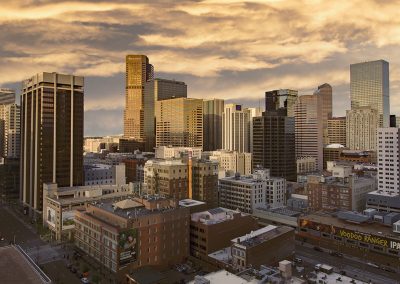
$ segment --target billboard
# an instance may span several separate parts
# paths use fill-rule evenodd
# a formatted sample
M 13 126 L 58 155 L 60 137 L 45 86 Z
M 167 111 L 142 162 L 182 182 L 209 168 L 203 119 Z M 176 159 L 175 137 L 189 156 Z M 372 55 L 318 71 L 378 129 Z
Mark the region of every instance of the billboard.
M 62 212 L 62 230 L 73 229 L 75 226 L 74 217 L 75 219 L 75 210 L 67 210 Z
M 133 262 L 137 260 L 138 235 L 138 232 L 136 228 L 134 229 L 129 229 L 125 231 L 120 232 L 118 240 L 119 252 L 119 262 L 120 266 L 122 266 Z
M 53 227 L 55 227 L 56 212 L 55 211 L 53 208 L 47 207 L 46 214 L 46 219 L 47 223 Z

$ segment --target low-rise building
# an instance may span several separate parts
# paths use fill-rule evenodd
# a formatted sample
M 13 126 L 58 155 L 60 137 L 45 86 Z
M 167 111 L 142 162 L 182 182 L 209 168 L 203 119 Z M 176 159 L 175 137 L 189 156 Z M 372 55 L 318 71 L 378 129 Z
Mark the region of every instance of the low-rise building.
M 250 175 L 252 172 L 252 153 L 242 153 L 235 151 L 221 150 L 216 151 L 203 152 L 203 157 L 218 162 L 220 169 L 225 171 L 227 176 L 232 176 L 236 173 L 240 173 L 242 175 Z
M 116 202 L 105 202 L 94 204 L 88 204 L 84 211 L 77 211 L 75 218 L 75 245 L 104 267 L 115 273 L 118 279 L 125 281 L 126 274 L 132 273 L 135 269 L 145 266 L 154 266 L 162 269 L 184 261 L 189 255 L 189 223 L 190 217 L 188 208 L 178 206 L 177 202 L 171 199 L 157 196 L 148 196 L 144 198 L 131 198 Z
M 101 203 L 105 200 L 118 200 L 132 196 L 138 192 L 138 184 L 120 185 L 100 185 L 65 187 L 58 187 L 58 184 L 49 183 L 43 185 L 43 217 L 42 215 L 43 226 L 48 227 L 51 233 L 51 237 L 57 241 L 68 240 L 72 240 L 75 226 L 75 214 L 77 210 L 85 208 L 86 203 L 97 202 Z
M 365 215 L 348 212 L 329 214 L 325 212 L 318 212 L 299 217 L 299 226 L 296 238 L 304 242 L 344 254 L 371 260 L 377 263 L 386 264 L 395 261 L 397 262 L 400 255 L 400 236 L 394 231 L 393 227 L 374 221 L 372 216 Z
M 163 146 L 159 146 L 155 148 L 155 158 L 158 159 L 164 159 L 181 158 L 183 154 L 184 154 L 188 155 L 190 152 L 191 157 L 200 159 L 202 155 L 202 147 L 183 147 Z
M 368 193 L 376 189 L 376 179 L 369 177 L 362 177 L 352 173 L 352 167 L 344 166 L 333 166 L 332 176 L 316 175 L 309 175 L 307 178 L 306 190 L 308 198 L 308 202 L 310 209 L 314 211 L 325 210 L 338 210 L 361 211 L 365 208 L 367 192 Z
M 223 248 L 229 246 L 231 239 L 235 238 L 250 232 L 258 227 L 256 220 L 250 215 L 241 212 L 219 207 L 205 211 L 191 214 L 190 232 L 190 249 L 191 255 L 204 260 L 208 260 L 208 255 L 213 252 Z
M 243 212 L 252 213 L 254 208 L 261 207 L 267 204 L 272 207 L 279 207 L 285 205 L 286 199 L 286 180 L 282 178 L 278 178 L 270 177 L 268 170 L 263 169 L 255 170 L 254 174 L 249 176 L 241 176 L 237 173 L 234 177 L 230 177 L 219 179 L 219 202 L 220 206 L 232 209 L 238 209 Z
M 118 185 L 122 184 L 126 184 L 126 178 L 125 174 L 126 172 L 125 165 L 126 164 L 122 163 L 117 165 L 97 164 L 88 165 L 88 164 L 84 165 L 85 185 L 104 185 L 106 184 L 111 185 L 115 184 Z
M 400 195 L 395 194 L 391 192 L 386 192 L 382 190 L 376 190 L 378 191 L 373 191 L 367 194 L 366 199 L 366 207 L 369 208 L 377 209 L 378 211 L 391 212 L 395 212 L 400 213 Z
M 189 198 L 189 172 L 188 165 L 180 160 L 148 160 L 144 167 L 144 183 L 146 187 L 146 192 L 150 194 L 158 194 L 171 197 L 179 200 Z
M 191 169 L 192 178 L 191 180 L 192 194 L 191 198 L 201 201 L 206 202 L 208 208 L 214 208 L 218 206 L 218 162 L 214 161 L 206 160 L 198 160 L 194 159 L 191 163 L 192 171 Z
M 269 225 L 267 226 L 240 237 L 231 240 L 231 246 L 215 252 L 209 255 L 209 257 L 215 260 L 217 264 L 223 267 L 229 267 L 234 271 L 242 271 L 250 267 L 253 267 L 257 269 L 262 265 L 276 265 L 281 261 L 287 259 L 292 259 L 294 251 L 294 237 L 295 239 L 294 229 L 286 226 L 279 226 Z

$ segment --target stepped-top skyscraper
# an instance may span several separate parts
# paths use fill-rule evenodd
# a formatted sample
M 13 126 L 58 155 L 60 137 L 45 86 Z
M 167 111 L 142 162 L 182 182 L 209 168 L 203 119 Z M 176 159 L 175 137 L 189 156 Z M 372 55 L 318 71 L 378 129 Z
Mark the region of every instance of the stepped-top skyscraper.
M 133 139 L 144 143 L 144 91 L 145 83 L 153 79 L 154 77 L 154 68 L 149 62 L 148 56 L 143 55 L 126 55 L 126 92 L 124 116 L 124 134 L 125 138 Z
M 382 60 L 378 60 L 376 61 L 365 62 L 350 65 L 350 83 L 351 105 L 352 110 L 361 107 L 370 107 L 375 109 L 378 111 L 379 119 L 379 127 L 389 127 L 390 112 L 389 95 L 389 62 Z
M 24 204 L 35 210 L 42 211 L 43 189 L 43 183 L 56 183 L 61 187 L 83 185 L 83 128 L 84 78 L 77 76 L 43 72 L 36 75 L 24 81 L 22 85 L 21 106 L 21 198 Z

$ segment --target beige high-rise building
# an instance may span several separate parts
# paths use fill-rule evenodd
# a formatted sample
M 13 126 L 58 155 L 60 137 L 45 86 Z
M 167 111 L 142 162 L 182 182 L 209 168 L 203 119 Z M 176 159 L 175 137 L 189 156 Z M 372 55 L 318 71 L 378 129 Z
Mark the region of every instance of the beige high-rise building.
M 223 132 L 222 143 L 223 149 L 231 151 L 246 152 L 250 152 L 250 118 L 251 112 L 241 106 L 243 105 L 233 104 L 227 104 L 224 108 L 223 118 L 222 122 Z
M 0 151 L 0 156 L 2 155 L 8 158 L 18 158 L 20 155 L 20 120 L 20 106 L 14 103 L 12 104 L 0 104 L 0 121 L 3 121 L 3 133 L 0 132 L 0 141 L 2 141 L 2 146 L 0 146 L 4 151 Z
M 156 146 L 196 147 L 203 147 L 203 100 L 191 98 L 175 98 L 177 99 L 172 99 L 157 101 L 155 110 L 156 116 Z
M 304 95 L 299 97 L 295 107 L 295 139 L 296 159 L 308 157 L 314 157 L 316 161 L 317 170 L 322 170 L 323 164 L 323 137 L 322 102 L 321 97 L 314 95 Z
M 346 117 L 334 117 L 328 120 L 328 143 L 326 144 L 339 144 L 345 146 L 346 146 Z
M 187 98 L 187 85 L 183 82 L 173 80 L 169 80 L 157 78 L 156 79 L 149 81 L 145 83 L 144 94 L 144 104 L 143 102 L 144 110 L 144 129 L 145 151 L 153 152 L 156 143 L 156 139 L 155 135 L 156 131 L 155 122 L 155 105 L 157 101 L 175 98 Z
M 145 83 L 154 78 L 154 71 L 153 67 L 149 62 L 148 56 L 143 55 L 126 55 L 126 91 L 124 117 L 124 137 L 130 139 L 136 140 L 140 142 L 144 142 L 144 91 Z
M 329 84 L 325 83 L 321 85 L 320 85 L 314 93 L 315 96 L 319 96 L 321 98 L 322 102 L 322 110 L 321 114 L 323 131 L 323 143 L 324 145 L 329 144 L 328 127 L 328 120 L 332 118 L 332 88 Z
M 15 96 L 15 90 L 12 89 L 0 88 L 0 105 L 3 104 L 3 105 L 12 104 L 16 103 Z
M 252 153 L 242 153 L 235 151 L 220 150 L 218 151 L 214 151 L 206 153 L 205 152 L 205 156 L 208 156 L 208 159 L 218 162 L 220 170 L 224 171 L 229 175 L 234 175 L 235 173 L 239 173 L 242 175 L 250 175 L 252 172 Z
M 224 100 L 220 99 L 212 99 L 208 100 L 204 100 L 203 105 L 203 146 L 204 151 L 211 151 L 223 148 L 222 147 L 222 117 L 224 110 Z
M 354 150 L 364 150 L 368 151 L 370 150 L 375 151 L 377 147 L 377 127 L 379 124 L 379 114 L 378 110 L 370 107 L 362 107 L 346 111 L 346 145 L 349 149 Z

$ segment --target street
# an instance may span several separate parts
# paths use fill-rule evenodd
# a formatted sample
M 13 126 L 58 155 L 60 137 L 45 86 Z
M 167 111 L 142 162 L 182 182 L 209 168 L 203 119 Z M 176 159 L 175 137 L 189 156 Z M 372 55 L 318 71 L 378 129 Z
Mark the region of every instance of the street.
M 365 263 L 356 260 L 352 258 L 332 256 L 327 252 L 320 252 L 315 250 L 311 247 L 307 247 L 296 243 L 296 256 L 300 257 L 304 262 L 299 266 L 304 266 L 307 273 L 314 270 L 314 266 L 319 263 L 323 264 L 327 264 L 336 268 L 334 272 L 340 273 L 341 270 L 345 271 L 347 276 L 348 276 L 367 282 L 371 281 L 375 284 L 400 284 L 399 275 L 396 273 L 389 272 L 369 266 Z

